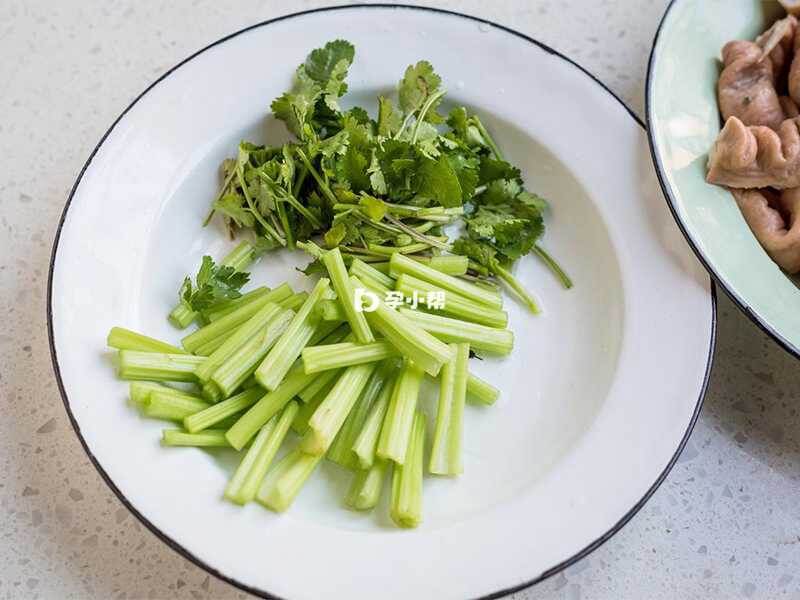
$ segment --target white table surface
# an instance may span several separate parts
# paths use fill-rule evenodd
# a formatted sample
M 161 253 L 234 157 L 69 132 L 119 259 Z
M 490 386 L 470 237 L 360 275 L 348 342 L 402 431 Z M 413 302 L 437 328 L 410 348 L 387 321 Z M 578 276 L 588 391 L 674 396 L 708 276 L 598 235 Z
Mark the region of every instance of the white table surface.
M 88 154 L 115 117 L 146 86 L 182 58 L 222 36 L 260 20 L 325 4 L 317 1 L 278 1 L 184 0 L 168 2 L 61 2 L 0 0 L 0 360 L 0 598 L 246 598 L 246 594 L 214 578 L 173 552 L 133 518 L 105 485 L 84 454 L 68 422 L 52 373 L 46 335 L 45 294 L 49 253 L 56 225 L 70 188 Z M 800 504 L 797 493 L 800 464 L 797 363 L 764 335 L 724 298 L 720 298 L 718 339 L 714 371 L 700 421 L 676 467 L 643 510 L 617 535 L 587 558 L 535 588 L 514 595 L 515 600 L 546 598 L 800 598 Z M 649 47 L 667 0 L 524 1 L 442 1 L 422 3 L 479 15 L 532 35 L 578 61 L 606 83 L 641 116 Z

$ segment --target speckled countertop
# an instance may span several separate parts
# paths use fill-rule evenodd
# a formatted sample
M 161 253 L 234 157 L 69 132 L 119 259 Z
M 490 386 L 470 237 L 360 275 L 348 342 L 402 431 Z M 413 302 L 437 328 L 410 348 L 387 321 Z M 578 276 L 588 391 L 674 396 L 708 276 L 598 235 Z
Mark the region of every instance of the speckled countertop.
M 0 149 L 0 500 L 0 598 L 246 598 L 245 594 L 212 577 L 177 555 L 137 522 L 107 488 L 85 456 L 67 420 L 50 366 L 45 319 L 45 291 L 51 240 L 69 190 L 86 157 L 111 122 L 144 87 L 185 56 L 226 34 L 263 19 L 325 4 L 321 2 L 280 1 L 62 2 L 1 0 L 0 9 Z M 800 598 L 800 505 L 797 494 L 800 471 L 800 385 L 796 361 L 768 339 L 724 298 L 720 298 L 718 339 L 713 374 L 702 415 L 678 464 L 648 504 L 620 533 L 587 558 L 535 588 L 515 595 L 515 600 L 546 598 Z M 422 3 L 471 13 L 514 27 L 549 44 L 581 63 L 606 83 L 641 116 L 648 49 L 667 0 L 598 0 L 593 2 L 442 0 Z

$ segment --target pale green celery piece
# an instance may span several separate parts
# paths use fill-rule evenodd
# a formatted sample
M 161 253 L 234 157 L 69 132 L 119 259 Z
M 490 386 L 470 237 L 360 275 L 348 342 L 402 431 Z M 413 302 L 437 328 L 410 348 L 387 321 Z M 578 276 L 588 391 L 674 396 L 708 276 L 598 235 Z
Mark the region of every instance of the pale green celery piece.
M 329 279 L 321 278 L 315 286 L 312 292 L 297 312 L 281 337 L 269 352 L 255 372 L 256 378 L 264 388 L 271 391 L 276 389 L 313 334 L 314 329 L 309 327 L 313 310 L 315 305 L 329 287 Z
M 304 374 L 299 366 L 289 373 L 280 386 L 273 391 L 267 393 L 243 415 L 228 431 L 226 435 L 232 446 L 238 450 L 242 448 L 270 418 L 281 410 L 296 395 L 313 381 L 316 376 Z
M 305 435 L 308 430 L 308 424 L 311 417 L 331 390 L 336 383 L 336 379 L 328 379 L 325 383 L 317 392 L 306 401 L 301 402 L 300 408 L 291 426 L 293 431 L 299 436 Z
M 401 464 L 405 459 L 411 436 L 423 373 L 421 369 L 410 361 L 406 361 L 394 387 L 387 411 L 376 451 L 377 456 Z
M 454 358 L 443 366 L 440 376 L 440 387 L 434 436 L 429 465 L 429 472 L 439 475 L 457 475 L 463 472 L 462 454 L 463 416 L 468 376 L 469 344 L 453 344 Z
M 357 258 L 352 261 L 349 270 L 350 274 L 358 278 L 368 285 L 375 291 L 384 293 L 390 290 L 394 289 L 394 279 L 386 273 L 380 271 L 372 265 L 366 263 Z M 388 262 L 383 264 L 389 264 Z
M 373 404 L 377 399 L 390 376 L 388 363 L 378 366 L 370 378 L 368 383 L 347 416 L 337 435 L 329 449 L 326 456 L 329 460 L 347 468 L 358 468 L 358 460 L 353 451 L 353 444 L 361 431 L 368 416 Z
M 308 377 L 312 378 L 312 382 L 297 395 L 304 403 L 310 402 L 320 391 L 333 382 L 340 376 L 342 370 L 330 370 L 317 374 L 307 374 Z
M 181 421 L 187 416 L 203 410 L 210 406 L 207 402 L 173 390 L 153 390 L 149 394 L 144 402 L 139 405 L 142 414 L 148 417 L 169 420 Z
M 346 342 L 321 346 L 311 346 L 304 349 L 301 355 L 306 373 L 314 373 L 361 364 L 380 361 L 391 357 L 398 356 L 398 351 L 387 340 L 380 340 L 365 344 Z
M 312 336 L 307 345 L 309 346 L 336 343 L 344 338 L 350 332 L 349 325 L 344 323 L 322 322 L 318 322 L 317 326 Z
M 452 291 L 478 303 L 497 309 L 502 309 L 502 299 L 495 294 L 483 288 L 453 276 L 442 273 L 428 266 L 397 253 L 391 256 L 390 263 L 390 272 L 396 277 L 404 273 L 428 282 L 448 291 Z
M 294 294 L 288 298 L 278 303 L 283 309 L 289 309 L 293 311 L 300 307 L 306 300 L 308 296 L 308 293 L 303 291 L 304 292 L 298 292 Z
M 417 259 L 434 269 L 443 273 L 454 276 L 462 275 L 467 273 L 469 260 L 466 256 L 456 255 L 447 255 L 443 256 L 434 256 L 427 259 Z
M 196 319 L 199 314 L 184 303 L 181 303 L 176 305 L 168 315 L 168 319 L 172 325 L 179 329 L 184 329 Z
M 369 267 L 370 266 L 381 273 L 390 277 L 390 264 L 387 259 L 386 261 L 381 260 L 380 262 L 373 262 L 369 263 Z
M 367 383 L 375 368 L 376 364 L 362 364 L 346 368 L 331 390 L 309 420 L 309 430 L 303 439 L 301 446 L 303 451 L 313 454 L 322 454 L 326 453 Z
M 413 297 L 414 292 L 417 293 L 421 306 L 437 314 L 442 313 L 460 319 L 491 327 L 502 328 L 506 327 L 508 323 L 508 314 L 502 310 L 489 308 L 485 305 L 481 305 L 455 293 L 444 290 L 430 283 L 406 274 L 401 274 L 397 279 L 395 289 L 407 297 Z M 426 301 L 429 294 L 440 294 L 443 298 L 443 309 L 427 307 Z
M 499 391 L 490 384 L 481 379 L 475 375 L 470 373 L 467 380 L 467 399 L 473 402 L 485 405 L 493 405 L 499 396 Z
M 220 429 L 212 430 L 213 429 L 206 430 L 200 433 L 190 433 L 177 429 L 164 429 L 162 432 L 162 445 L 167 446 L 211 447 L 231 447 L 225 437 L 225 431 Z
M 214 321 L 226 315 L 231 313 L 241 307 L 254 301 L 270 292 L 270 287 L 262 286 L 244 294 L 238 298 L 224 301 L 214 305 L 214 308 L 203 312 L 203 314 L 209 323 Z
M 379 501 L 389 462 L 378 459 L 371 468 L 359 470 L 355 472 L 349 489 L 345 499 L 345 504 L 349 507 L 355 510 L 369 510 L 375 507 Z
M 355 302 L 355 291 L 349 279 L 346 267 L 342 258 L 340 251 L 337 247 L 323 254 L 322 261 L 328 272 L 332 286 L 338 297 L 339 302 L 344 310 L 356 341 L 365 344 L 374 341 L 374 336 L 363 312 L 357 309 Z
M 315 309 L 316 312 L 323 321 L 338 322 L 346 321 L 346 315 L 341 305 L 338 300 L 321 300 Z
M 209 381 L 216 370 L 246 342 L 253 337 L 283 310 L 277 304 L 267 303 L 258 312 L 236 330 L 236 332 L 211 354 L 207 358 L 205 362 L 196 369 L 195 374 L 200 381 L 204 382 Z
M 514 342 L 513 331 L 506 329 L 494 328 L 449 317 L 401 308 L 399 312 L 422 329 L 442 341 L 450 343 L 468 343 L 474 349 L 497 355 L 506 355 L 511 352 Z
M 224 399 L 224 396 L 218 385 L 212 381 L 209 381 L 202 384 L 201 392 L 203 397 L 210 402 L 216 403 Z
M 374 244 L 367 244 L 368 250 L 374 254 L 390 257 L 395 255 L 406 254 L 411 254 L 428 250 L 431 246 L 427 243 L 421 242 L 417 242 L 399 246 L 389 246 Z
M 283 512 L 289 507 L 305 482 L 319 463 L 322 457 L 304 453 L 298 447 L 285 455 L 272 471 L 268 472 L 257 494 L 256 498 L 262 505 L 276 512 Z
M 372 405 L 364 423 L 354 441 L 352 445 L 352 450 L 361 469 L 370 469 L 375 462 L 375 454 L 387 411 L 396 383 L 396 378 L 390 376 L 381 389 L 379 395 Z
M 399 527 L 412 528 L 418 526 L 422 519 L 422 489 L 424 454 L 425 428 L 425 418 L 423 413 L 417 411 L 414 417 L 411 439 L 402 465 L 395 463 L 392 478 L 390 513 L 391 518 Z
M 224 497 L 233 502 L 242 505 L 253 500 L 281 444 L 285 438 L 290 426 L 299 408 L 298 402 L 293 401 L 288 403 L 281 413 L 272 417 L 259 431 L 250 447 L 242 459 L 225 489 Z
M 151 392 L 156 391 L 162 391 L 184 396 L 191 399 L 201 400 L 201 398 L 194 394 L 155 382 L 147 381 L 131 381 L 129 385 L 129 393 L 130 399 L 134 405 L 141 405 L 146 402 Z
M 243 411 L 252 405 L 264 395 L 262 390 L 255 388 L 251 388 L 240 393 L 234 396 L 188 416 L 183 419 L 184 428 L 190 433 L 195 433 L 211 427 L 228 417 L 234 415 Z
M 263 332 L 258 333 L 230 356 L 224 363 L 219 366 L 212 376 L 212 381 L 217 384 L 224 395 L 228 395 L 234 392 L 252 374 L 266 354 L 284 332 L 294 315 L 293 311 L 288 309 L 280 311 L 267 325 Z
M 375 310 L 367 313 L 367 318 L 371 325 L 387 339 L 401 354 L 412 360 L 426 372 L 435 376 L 439 371 L 442 364 L 450 359 L 450 351 L 447 345 L 439 341 L 406 318 L 397 311 L 387 306 L 381 299 L 377 299 Z M 351 277 L 354 285 L 364 287 L 356 277 Z
M 122 379 L 131 380 L 166 381 L 175 381 L 192 382 L 196 381 L 195 370 L 207 360 L 207 358 L 185 354 L 175 354 L 137 351 L 131 350 L 120 350 L 119 355 L 119 375 Z
M 107 346 L 122 350 L 132 350 L 150 352 L 156 352 L 176 354 L 186 354 L 184 350 L 170 344 L 125 328 L 117 327 L 112 327 L 107 338 Z
M 277 288 L 237 308 L 230 313 L 196 330 L 182 339 L 182 345 L 188 352 L 194 352 L 221 336 L 229 336 L 240 326 L 249 320 L 267 304 L 276 302 L 275 297 L 280 295 L 281 288 Z M 289 297 L 292 291 L 287 290 Z

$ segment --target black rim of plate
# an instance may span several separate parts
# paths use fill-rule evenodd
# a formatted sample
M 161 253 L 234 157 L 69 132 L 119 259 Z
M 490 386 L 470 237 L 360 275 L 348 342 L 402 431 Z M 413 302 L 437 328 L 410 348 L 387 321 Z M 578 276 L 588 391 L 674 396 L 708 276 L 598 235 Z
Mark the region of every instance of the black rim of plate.
M 600 80 L 576 62 L 537 40 L 512 29 L 478 17 L 444 9 L 388 3 L 375 4 L 352 4 L 333 7 L 325 7 L 298 12 L 263 21 L 221 38 L 189 56 L 168 70 L 140 93 L 112 124 L 99 141 L 83 166 L 72 188 L 59 221 L 53 244 L 48 275 L 47 302 L 47 320 L 50 351 L 59 390 L 68 416 L 86 454 L 105 482 L 129 511 L 163 542 L 182 556 L 216 577 L 242 590 L 260 597 L 281 600 L 279 596 L 243 583 L 219 571 L 194 555 L 159 529 L 134 507 L 107 474 L 88 446 L 73 413 L 61 376 L 55 345 L 52 314 L 53 278 L 59 242 L 66 216 L 80 182 L 103 143 L 119 122 L 138 101 L 163 80 L 183 65 L 208 50 L 248 31 L 285 20 L 320 12 L 353 9 L 394 9 L 423 11 L 460 17 L 479 24 L 483 23 L 524 40 L 557 57 L 581 71 L 618 101 L 639 126 L 645 128 L 644 124 L 634 112 Z M 703 383 L 690 422 L 671 459 L 645 494 L 626 514 L 605 533 L 580 551 L 549 569 L 522 582 L 480 597 L 484 600 L 499 598 L 536 584 L 563 570 L 591 553 L 614 535 L 640 510 L 662 483 L 674 465 L 688 440 L 699 416 L 709 380 L 716 339 L 717 307 L 716 290 L 712 279 L 710 287 L 711 305 L 711 334 Z
M 652 97 L 655 77 L 655 64 L 657 55 L 659 51 L 659 43 L 664 26 L 672 10 L 679 0 L 671 0 L 662 18 L 655 36 L 649 59 L 646 81 L 645 98 L 645 111 L 650 151 L 658 179 L 669 208 L 680 230 L 698 259 L 711 276 L 715 283 L 719 285 L 733 302 L 749 319 L 774 340 L 785 350 L 796 357 L 800 358 L 800 349 L 777 331 L 750 307 L 746 300 L 737 293 L 725 279 L 719 274 L 712 261 L 701 249 L 696 240 L 692 235 L 678 213 L 678 203 L 672 188 L 667 179 L 666 173 L 661 156 L 656 146 L 652 109 L 653 105 Z

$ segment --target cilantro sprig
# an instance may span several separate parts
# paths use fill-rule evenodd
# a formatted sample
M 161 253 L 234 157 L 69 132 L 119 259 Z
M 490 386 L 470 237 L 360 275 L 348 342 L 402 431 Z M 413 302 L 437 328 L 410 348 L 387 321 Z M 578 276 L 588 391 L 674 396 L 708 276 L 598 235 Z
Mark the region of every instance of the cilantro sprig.
M 179 298 L 182 305 L 195 312 L 200 312 L 211 308 L 223 301 L 236 299 L 241 296 L 240 290 L 249 280 L 250 276 L 248 272 L 237 271 L 233 266 L 217 265 L 211 257 L 206 254 L 202 261 L 193 283 L 190 277 L 185 278 L 179 290 Z

